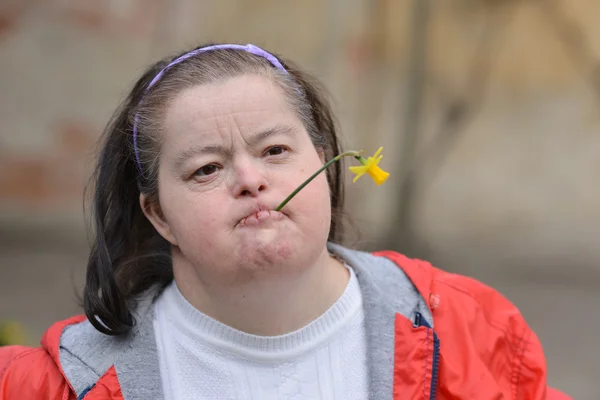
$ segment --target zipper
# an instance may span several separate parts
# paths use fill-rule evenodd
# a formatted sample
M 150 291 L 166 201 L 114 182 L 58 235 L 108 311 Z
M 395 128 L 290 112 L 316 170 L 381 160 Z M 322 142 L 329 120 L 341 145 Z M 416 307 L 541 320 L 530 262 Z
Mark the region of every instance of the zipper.
M 437 389 L 439 377 L 440 348 L 440 340 L 435 332 L 423 317 L 421 313 L 417 312 L 416 311 L 413 323 L 413 327 L 425 327 L 432 330 L 433 336 L 433 361 L 431 383 L 430 395 L 429 400 L 435 400 L 436 396 Z
M 88 393 L 92 389 L 94 388 L 95 384 L 92 384 L 92 385 L 83 390 L 81 394 L 77 397 L 77 400 L 81 400 L 85 398 L 85 397 Z
M 435 400 L 438 384 L 439 372 L 440 350 L 440 342 L 438 337 L 436 333 L 432 329 L 434 338 L 433 363 L 431 385 L 430 400 Z

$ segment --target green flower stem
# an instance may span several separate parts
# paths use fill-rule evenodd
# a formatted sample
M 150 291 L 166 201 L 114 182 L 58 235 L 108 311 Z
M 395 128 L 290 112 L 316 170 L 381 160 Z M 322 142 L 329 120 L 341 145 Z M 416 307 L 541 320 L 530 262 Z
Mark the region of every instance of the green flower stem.
M 317 171 L 297 188 L 274 210 L 279 211 L 299 192 L 318 175 L 329 167 L 329 166 L 338 161 L 342 158 L 348 156 L 352 156 L 359 160 L 359 161 L 363 162 L 362 157 L 360 157 L 360 152 L 354 151 L 347 151 L 349 152 L 342 153 L 332 159 L 326 163 Z

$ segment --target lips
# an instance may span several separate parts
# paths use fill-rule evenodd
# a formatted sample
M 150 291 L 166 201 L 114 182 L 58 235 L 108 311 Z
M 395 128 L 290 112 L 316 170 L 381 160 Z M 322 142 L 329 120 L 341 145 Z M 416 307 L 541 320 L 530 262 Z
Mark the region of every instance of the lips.
M 238 224 L 239 227 L 250 226 L 255 226 L 260 224 L 269 220 L 278 220 L 284 218 L 284 213 L 276 211 L 261 206 L 254 211 L 252 211 L 239 221 Z

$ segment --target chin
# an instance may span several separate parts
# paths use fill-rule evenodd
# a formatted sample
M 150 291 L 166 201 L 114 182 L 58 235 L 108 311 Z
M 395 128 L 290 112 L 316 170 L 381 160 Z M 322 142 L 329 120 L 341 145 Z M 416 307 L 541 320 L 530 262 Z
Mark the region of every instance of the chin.
M 274 236 L 266 237 L 266 235 L 257 234 L 251 237 L 246 237 L 242 242 L 237 249 L 237 257 L 241 262 L 246 264 L 248 268 L 259 270 L 263 270 L 272 266 L 278 266 L 284 264 L 289 264 L 290 260 L 294 259 L 297 254 L 296 246 L 294 244 L 280 236 Z

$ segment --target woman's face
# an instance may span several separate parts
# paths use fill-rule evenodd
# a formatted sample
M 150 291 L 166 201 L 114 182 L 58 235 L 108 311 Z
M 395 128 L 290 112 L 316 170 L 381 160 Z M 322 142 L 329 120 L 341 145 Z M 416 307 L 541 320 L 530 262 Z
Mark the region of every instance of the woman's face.
M 178 259 L 192 265 L 202 280 L 228 282 L 251 278 L 258 274 L 284 274 L 312 264 L 325 252 L 331 217 L 330 196 L 325 174 L 319 175 L 279 212 L 272 210 L 323 164 L 323 159 L 313 145 L 302 122 L 286 101 L 283 90 L 268 78 L 256 75 L 243 75 L 217 83 L 198 86 L 183 91 L 173 99 L 166 112 L 158 178 L 160 209 L 147 214 L 159 232 L 173 245 L 175 275 Z

